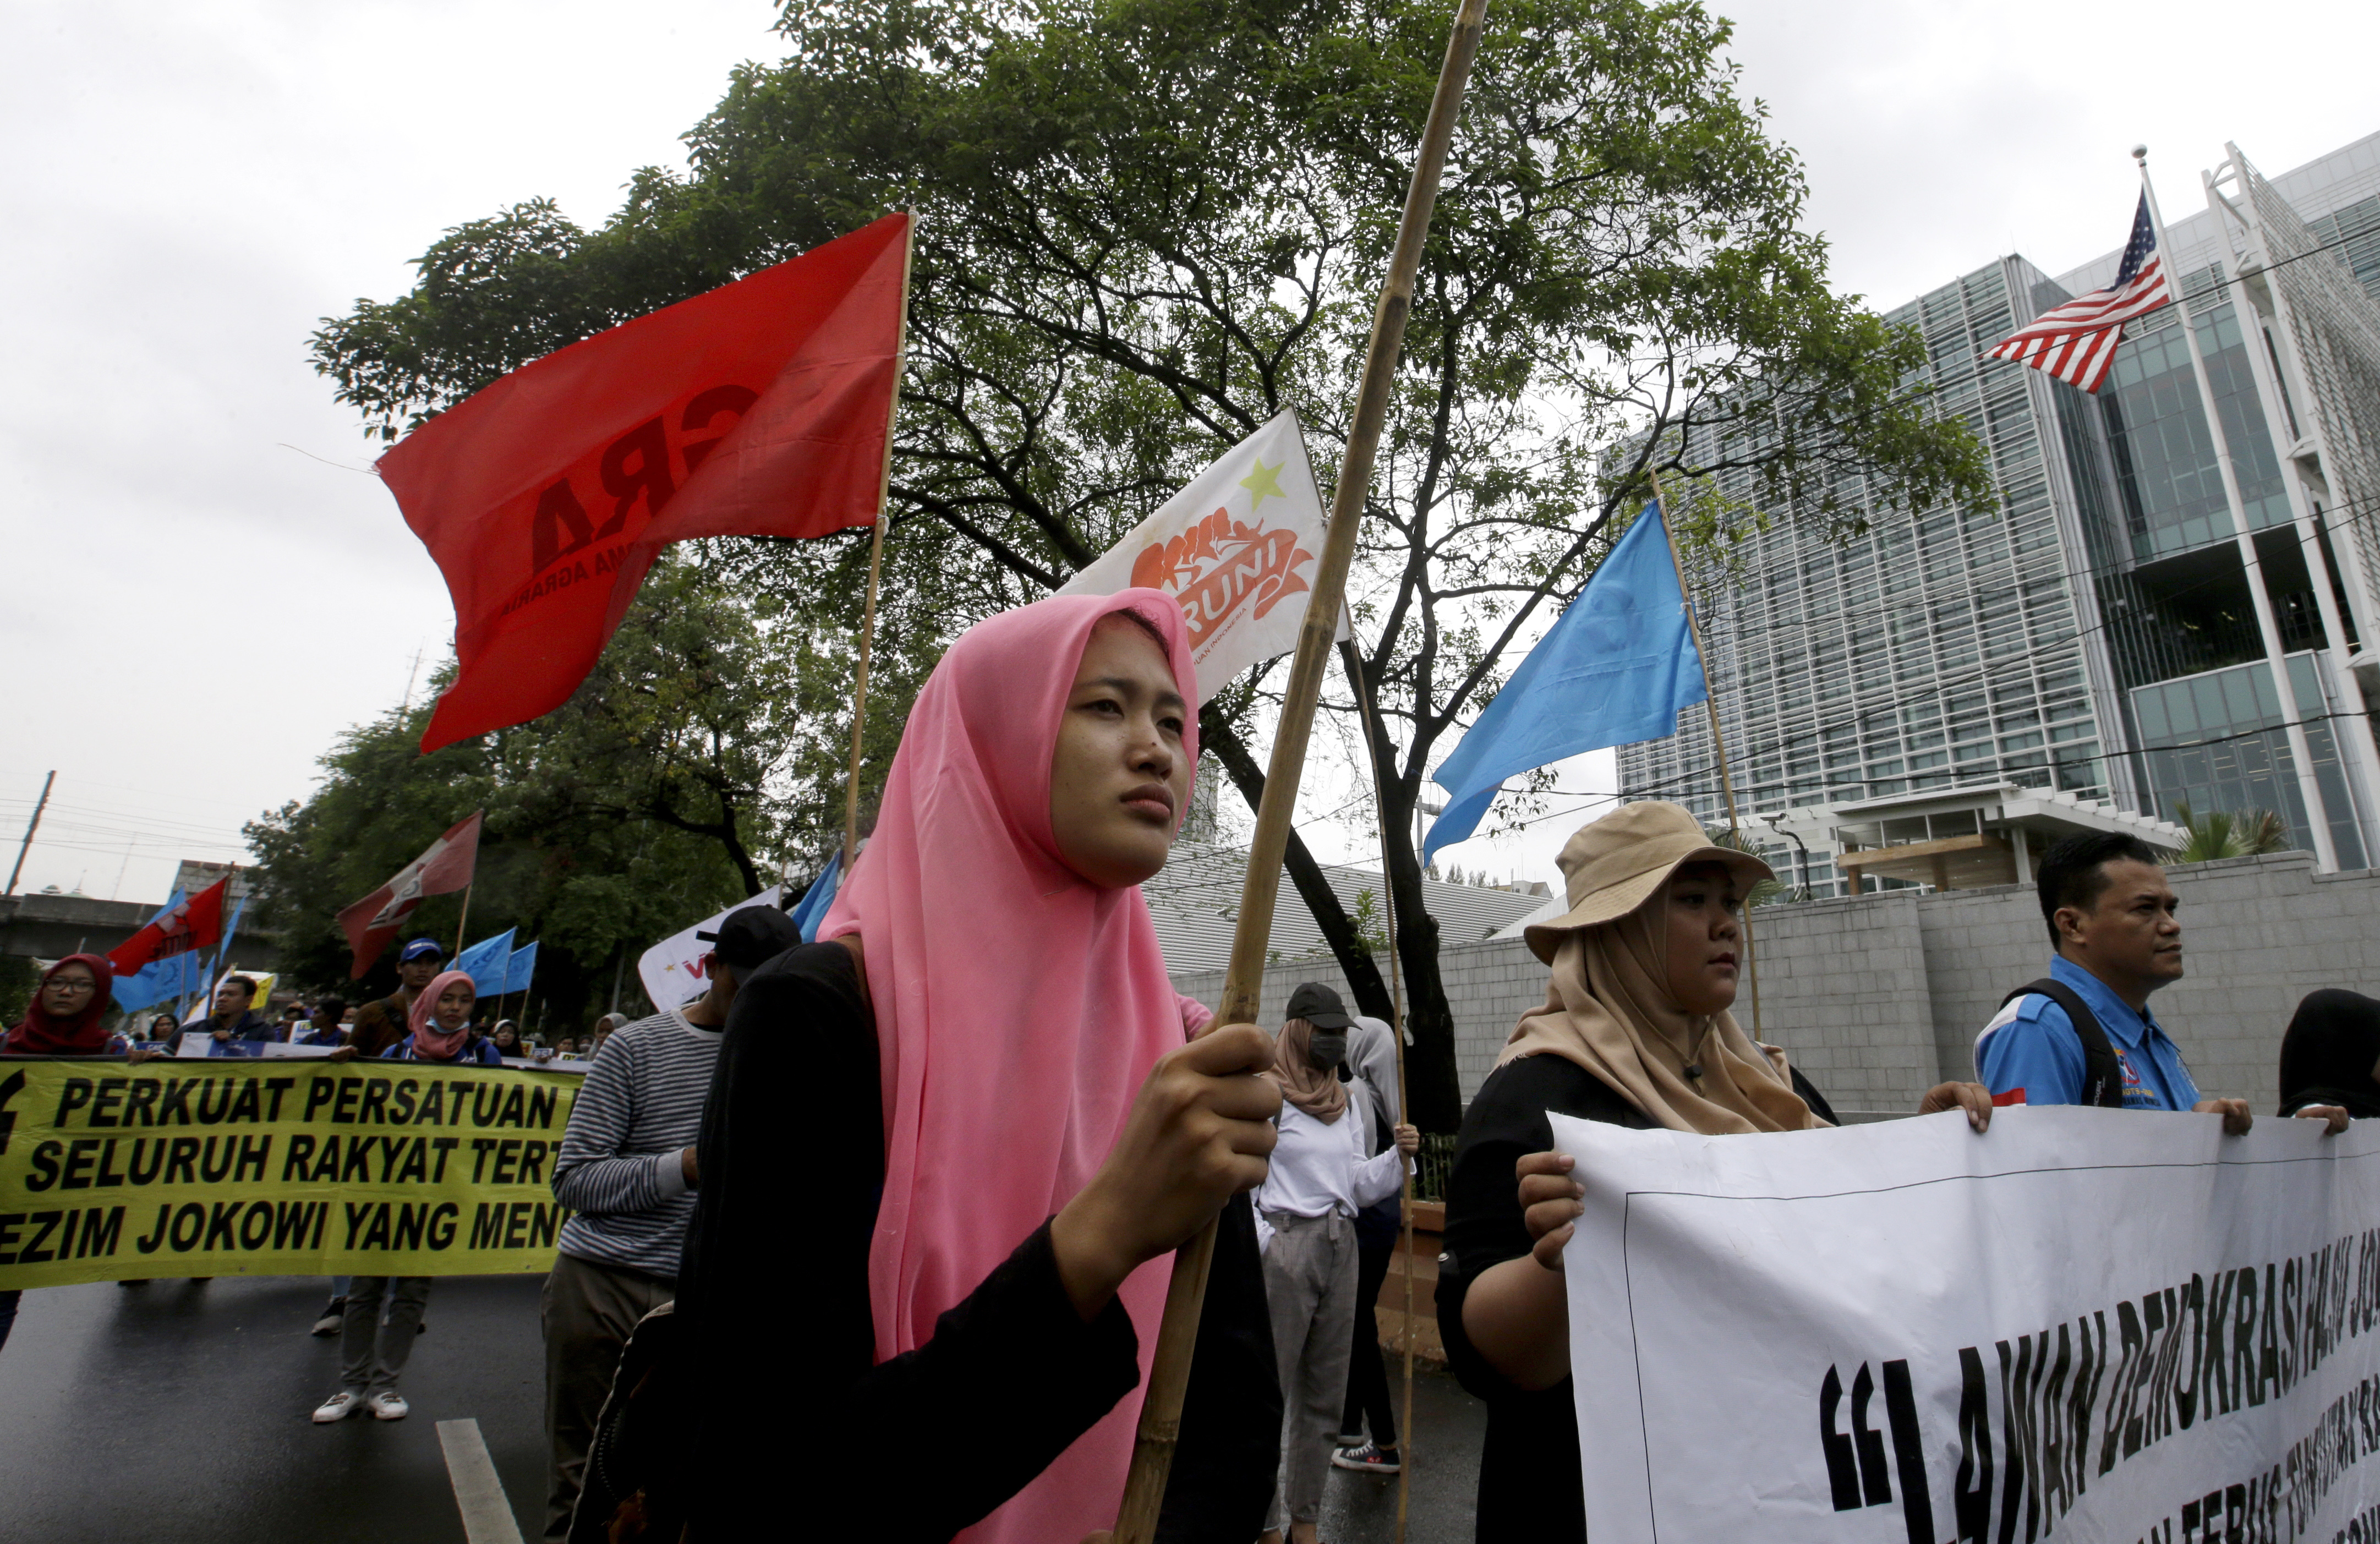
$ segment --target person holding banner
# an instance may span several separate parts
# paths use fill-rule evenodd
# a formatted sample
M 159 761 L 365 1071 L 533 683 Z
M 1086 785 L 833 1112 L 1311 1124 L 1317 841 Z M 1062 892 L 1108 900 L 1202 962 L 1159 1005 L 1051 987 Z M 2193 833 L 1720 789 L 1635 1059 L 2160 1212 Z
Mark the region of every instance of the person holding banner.
M 213 993 L 212 1015 L 200 1027 L 212 1037 L 208 1056 L 259 1056 L 262 1044 L 279 1039 L 281 1033 L 275 1026 L 252 1010 L 259 982 L 247 976 L 235 974 L 224 978 Z
M 2380 1001 L 2343 989 L 2321 989 L 2302 998 L 2285 1034 L 2279 1056 L 2280 1114 L 2296 1115 L 2316 1109 L 2338 1112 L 2334 1129 L 2347 1119 L 2380 1118 Z
M 1547 1006 L 1524 1016 L 1465 1114 L 1450 1178 L 1437 1304 L 1441 1333 L 1459 1381 L 1489 1404 L 1475 1521 L 1480 1542 L 1584 1537 L 1585 1519 L 1560 1254 L 1583 1209 L 1569 1156 L 1553 1150 L 1548 1111 L 1640 1129 L 1661 1128 L 1713 1135 L 1811 1129 L 1836 1124 L 1828 1103 L 1777 1048 L 1755 1043 L 1731 1016 L 1741 954 L 1742 898 L 1772 871 L 1755 856 L 1712 845 L 1694 814 L 1673 803 L 1627 804 L 1574 833 L 1560 855 L 1571 911 L 1524 932 L 1530 950 L 1552 967 Z M 1992 1106 L 1980 1085 L 1946 1082 L 1925 1093 L 1919 1113 L 1962 1108 L 1976 1132 L 1987 1128 Z
M 1115 1525 L 1173 1250 L 1223 1211 L 1160 1537 L 1247 1544 L 1264 1524 L 1281 1416 L 1248 1190 L 1263 1181 L 1274 1138 L 1273 1038 L 1253 1025 L 1215 1026 L 1190 1041 L 1138 885 L 1161 869 L 1186 807 L 1196 760 L 1196 680 L 1182 609 L 1163 592 L 1131 588 L 1111 597 L 1056 596 L 979 623 L 953 645 L 917 699 L 891 769 L 872 839 L 812 943 L 788 951 L 741 986 L 697 1146 L 700 1184 L 674 1315 L 647 1319 L 626 1350 L 570 1537 L 671 1538 L 685 1507 L 701 1540 L 805 1536 L 1071 1544 Z M 789 1398 L 831 1413 L 807 1438 L 798 1494 L 784 1484 L 784 1422 L 761 1411 Z M 790 1132 L 801 1141 L 800 1226 L 787 1226 Z M 664 1354 L 676 1414 L 640 1414 Z M 608 1531 L 625 1501 L 648 1519 L 641 1536 Z M 920 1438 L 941 1426 L 965 1430 L 921 1463 Z M 755 1305 L 802 1333 L 755 1332 Z M 647 1336 L 666 1322 L 679 1343 L 658 1355 Z
M 84 1057 L 108 1054 L 111 1040 L 102 1023 L 112 1002 L 113 967 L 103 956 L 78 953 L 63 958 L 43 971 L 20 1022 L 0 1037 L 0 1054 L 49 1057 Z M 5 1346 L 20 1302 L 21 1289 L 0 1291 L 0 1346 Z M 147 1059 L 145 1053 L 134 1051 L 130 1059 Z

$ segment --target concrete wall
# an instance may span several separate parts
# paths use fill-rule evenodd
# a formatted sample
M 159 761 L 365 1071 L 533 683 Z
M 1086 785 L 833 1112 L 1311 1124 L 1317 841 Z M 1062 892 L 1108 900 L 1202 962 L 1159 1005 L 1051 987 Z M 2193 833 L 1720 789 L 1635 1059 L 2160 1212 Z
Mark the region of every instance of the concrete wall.
M 1841 1112 L 1907 1112 L 1933 1082 L 1973 1076 L 1972 1043 L 2005 992 L 2047 971 L 2048 945 L 2033 889 L 2010 886 L 1924 895 L 1907 892 L 1760 909 L 1755 916 L 1763 1035 L 1783 1047 Z M 2247 1097 L 2259 1111 L 2274 1107 L 2278 1043 L 2297 1000 L 2316 987 L 2340 986 L 2380 997 L 2380 870 L 2316 876 L 2308 855 L 2289 853 L 2178 868 L 2169 872 L 2181 901 L 2188 976 L 2158 995 L 2152 1008 L 2178 1042 L 2206 1095 Z M 1520 1015 L 1544 1003 L 1546 972 L 1519 941 L 1448 949 L 1441 959 L 1458 1027 L 1457 1060 L 1466 1100 L 1476 1088 Z M 1276 1024 L 1296 982 L 1318 979 L 1346 991 L 1334 964 L 1315 961 L 1272 967 L 1265 979 L 1263 1021 Z M 1221 971 L 1177 975 L 1178 989 L 1210 1003 L 1220 996 Z M 1749 1024 L 1749 1001 L 1739 999 L 1737 1014 Z

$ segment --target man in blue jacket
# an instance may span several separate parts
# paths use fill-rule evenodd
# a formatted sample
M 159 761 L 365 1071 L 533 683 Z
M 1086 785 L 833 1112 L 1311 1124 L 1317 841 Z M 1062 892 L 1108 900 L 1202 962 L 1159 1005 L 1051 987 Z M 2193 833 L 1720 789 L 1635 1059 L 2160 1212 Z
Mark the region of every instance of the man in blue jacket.
M 2177 1046 L 2147 1008 L 2150 994 L 2184 975 L 2179 902 L 2152 847 L 2120 832 L 2069 836 L 2049 849 L 2039 867 L 2039 902 L 2055 953 L 2047 983 L 2062 991 L 2026 991 L 2010 999 L 1978 1038 L 1975 1053 L 1980 1075 L 1999 1104 L 2100 1104 L 2131 1110 L 2220 1113 L 2227 1135 L 2245 1134 L 2252 1123 L 2246 1100 L 2203 1098 Z M 2068 1003 L 2080 1005 L 2113 1058 L 2101 1064 L 2109 1075 L 2103 1088 Z M 2343 1113 L 2318 1107 L 2301 1112 L 2344 1128 Z
M 252 1011 L 251 1004 L 259 984 L 251 978 L 237 974 L 226 977 L 219 985 L 213 996 L 212 1016 L 203 1024 L 214 1042 L 208 1047 L 209 1056 L 260 1056 L 264 1042 L 280 1040 L 283 1033 L 275 1025 Z

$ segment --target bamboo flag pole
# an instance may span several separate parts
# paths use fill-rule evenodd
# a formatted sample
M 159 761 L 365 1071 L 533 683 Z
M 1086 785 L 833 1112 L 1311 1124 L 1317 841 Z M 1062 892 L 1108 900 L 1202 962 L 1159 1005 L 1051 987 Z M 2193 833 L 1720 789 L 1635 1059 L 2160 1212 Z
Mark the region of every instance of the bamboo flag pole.
M 1256 1021 L 1276 897 L 1308 738 L 1335 634 L 1435 197 L 1483 23 L 1487 0 L 1461 0 L 1430 107 L 1381 297 L 1378 304 L 1329 524 L 1284 696 L 1256 824 L 1219 1020 L 1226 1024 Z M 1115 1544 L 1151 1544 L 1176 1443 L 1216 1231 L 1213 1222 L 1177 1252 L 1118 1521 Z
M 1354 685 L 1367 757 L 1372 762 L 1376 823 L 1378 828 L 1383 866 L 1383 922 L 1390 978 L 1392 1011 L 1391 1028 L 1400 1120 L 1411 1121 L 1404 1050 L 1404 1027 L 1398 935 L 1384 797 L 1385 772 L 1375 737 L 1373 696 L 1353 640 L 1342 646 L 1342 661 Z M 1403 1544 L 1409 1508 L 1411 1473 L 1414 1461 L 1413 1400 L 1415 1352 L 1414 1342 L 1414 1165 L 1403 1166 L 1401 1200 L 1402 1247 L 1404 1258 L 1400 1345 L 1402 1356 L 1402 1397 L 1399 1419 L 1401 1452 L 1395 1541 Z
M 1716 689 L 1711 678 L 1708 657 L 1688 587 L 1665 495 L 1658 475 L 1648 468 L 1663 529 L 1706 687 L 1706 704 L 1718 760 L 1731 833 L 1741 840 L 1742 827 L 1717 706 Z M 1756 972 L 1756 953 L 1747 895 L 1741 922 L 1744 939 L 1745 978 L 1751 999 L 1754 1041 L 1762 1040 L 1760 1001 Z
M 880 501 L 871 534 L 868 573 L 856 663 L 845 818 L 839 883 L 848 879 L 855 859 L 857 842 L 858 807 L 867 693 L 885 529 L 889 520 L 889 480 L 902 384 L 905 371 L 907 305 L 916 220 L 913 213 L 905 226 L 901 314 L 892 393 L 880 477 Z
M 476 881 L 468 883 L 459 916 L 455 954 L 458 958 L 464 948 L 464 936 L 468 922 L 468 912 Z

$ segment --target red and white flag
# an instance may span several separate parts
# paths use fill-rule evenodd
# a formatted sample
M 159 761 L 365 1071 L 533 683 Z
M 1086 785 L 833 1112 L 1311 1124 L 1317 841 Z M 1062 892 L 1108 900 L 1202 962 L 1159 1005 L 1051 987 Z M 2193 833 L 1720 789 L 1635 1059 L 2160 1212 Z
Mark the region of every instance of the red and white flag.
M 455 825 L 392 879 L 338 914 L 338 920 L 348 939 L 353 954 L 351 979 L 361 979 L 389 942 L 402 930 L 425 896 L 464 890 L 472 881 L 483 810 Z
M 2114 283 L 2043 314 L 1988 351 L 1986 357 L 2023 363 L 2095 395 L 2103 383 L 2123 334 L 2123 323 L 2169 303 L 2173 297 L 2144 192 Z
M 1294 414 L 1286 409 L 1218 459 L 1059 592 L 1104 596 L 1136 586 L 1172 592 L 1184 610 L 1202 695 L 1257 663 L 1294 650 L 1327 523 Z M 1338 638 L 1350 636 L 1342 611 Z
M 443 574 L 456 612 L 457 675 L 441 697 L 422 742 L 423 751 L 532 719 L 563 703 L 589 674 L 663 545 L 724 534 L 818 537 L 876 519 L 899 363 L 906 286 L 908 215 L 896 213 L 801 256 L 574 344 L 513 371 L 413 432 L 379 459 L 378 471 Z
M 230 875 L 187 897 L 107 954 L 116 979 L 126 978 L 158 961 L 193 951 L 213 946 L 221 941 L 226 891 L 230 880 Z

